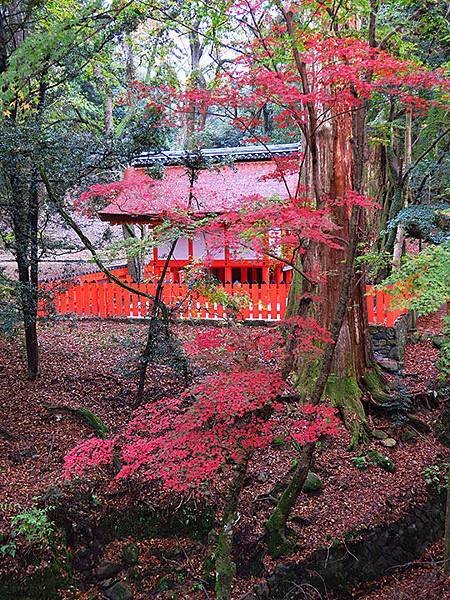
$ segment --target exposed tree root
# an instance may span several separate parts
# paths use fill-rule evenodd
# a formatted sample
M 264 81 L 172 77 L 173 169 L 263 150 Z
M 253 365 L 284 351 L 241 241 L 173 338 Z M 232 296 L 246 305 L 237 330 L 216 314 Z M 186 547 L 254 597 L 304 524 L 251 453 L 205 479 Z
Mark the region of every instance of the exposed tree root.
M 328 380 L 325 394 L 331 401 L 332 405 L 338 409 L 343 419 L 345 426 L 351 433 L 351 441 L 349 446 L 349 450 L 353 449 L 360 443 L 367 440 L 368 425 L 365 410 L 361 398 L 363 392 L 358 383 L 355 376 L 351 375 L 344 377 L 338 377 L 332 373 Z
M 81 418 L 100 438 L 105 439 L 109 434 L 108 428 L 101 418 L 85 407 L 75 408 L 66 406 L 50 405 L 44 404 L 45 408 L 48 410 L 60 412 L 67 412 Z

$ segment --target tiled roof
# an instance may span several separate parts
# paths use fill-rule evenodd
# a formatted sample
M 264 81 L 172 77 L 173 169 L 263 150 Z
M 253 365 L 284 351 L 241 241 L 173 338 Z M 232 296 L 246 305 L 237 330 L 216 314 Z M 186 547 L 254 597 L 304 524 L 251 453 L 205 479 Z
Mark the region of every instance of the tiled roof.
M 192 209 L 200 214 L 215 212 L 223 212 L 239 208 L 246 198 L 256 195 L 266 198 L 277 196 L 283 199 L 295 194 L 298 178 L 298 173 L 286 174 L 283 179 L 275 174 L 277 166 L 276 160 L 262 159 L 262 150 L 259 157 L 251 159 L 248 152 L 245 158 L 234 156 L 238 160 L 232 165 L 218 165 L 211 169 L 200 170 L 192 188 L 193 198 Z M 100 214 L 101 220 L 113 222 L 152 222 L 163 213 L 176 207 L 187 209 L 190 189 L 187 166 L 176 165 L 166 167 L 162 180 L 151 179 L 142 167 L 144 163 L 135 161 L 135 166 L 126 170 L 124 176 L 130 183 L 123 192 L 118 193 L 116 197 Z M 284 154 L 274 154 L 269 157 L 286 156 L 298 151 L 298 145 L 290 145 L 289 152 L 284 145 Z M 246 151 L 253 148 L 253 154 L 261 149 L 256 147 L 238 149 Z M 174 152 L 169 159 L 175 161 Z M 230 149 L 218 149 L 217 152 Z M 154 163 L 146 162 L 147 166 Z
M 146 167 L 156 165 L 172 166 L 184 164 L 190 160 L 194 160 L 200 157 L 210 162 L 219 162 L 224 160 L 224 158 L 229 158 L 236 162 L 242 162 L 264 160 L 270 160 L 274 157 L 279 157 L 288 156 L 293 153 L 300 152 L 301 148 L 299 143 L 294 143 L 290 144 L 275 144 L 263 146 L 246 146 L 203 149 L 196 152 L 174 151 L 167 150 L 143 153 L 141 154 L 132 161 L 132 166 L 139 167 Z

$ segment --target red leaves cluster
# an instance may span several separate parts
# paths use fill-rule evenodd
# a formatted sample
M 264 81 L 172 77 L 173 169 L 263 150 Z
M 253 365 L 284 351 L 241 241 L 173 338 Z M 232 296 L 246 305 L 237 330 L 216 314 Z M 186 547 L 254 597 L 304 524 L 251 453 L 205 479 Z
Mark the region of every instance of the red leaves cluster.
M 340 420 L 339 420 L 336 409 L 328 405 L 324 404 L 315 405 L 307 404 L 301 408 L 301 412 L 308 418 L 297 420 L 293 425 L 291 431 L 291 436 L 295 441 L 301 445 L 318 441 L 323 435 L 337 435 L 339 431 Z
M 256 449 L 267 446 L 272 438 L 272 422 L 263 415 L 263 409 L 270 407 L 281 392 L 284 384 L 280 377 L 269 371 L 239 371 L 234 373 L 211 375 L 192 390 L 192 394 L 185 398 L 165 399 L 145 406 L 137 412 L 122 435 L 110 440 L 89 440 L 78 446 L 67 455 L 65 462 L 65 476 L 81 475 L 86 469 L 112 461 L 112 448 L 120 449 L 122 466 L 115 479 L 120 480 L 140 473 L 146 480 L 161 480 L 167 489 L 182 490 L 198 486 L 212 477 L 222 465 L 231 460 L 238 461 Z
M 110 440 L 91 439 L 74 448 L 65 458 L 65 476 L 69 477 L 82 475 L 89 468 L 112 463 L 114 450 L 119 456 L 122 466 L 114 481 L 140 475 L 147 481 L 161 481 L 166 489 L 181 491 L 198 487 L 215 476 L 220 468 L 231 461 L 239 462 L 251 456 L 254 451 L 268 446 L 272 441 L 277 422 L 272 416 L 274 412 L 285 411 L 285 406 L 278 400 L 285 384 L 278 375 L 269 371 L 237 371 L 230 373 L 221 373 L 210 376 L 192 390 L 192 395 L 179 399 L 168 398 L 149 404 L 138 410 L 122 434 Z M 300 410 L 306 417 L 290 423 L 292 438 L 299 444 L 316 441 L 323 435 L 336 435 L 338 420 L 333 408 L 323 405 L 316 406 L 306 405 Z
M 213 328 L 199 333 L 192 339 L 185 342 L 183 346 L 188 355 L 192 357 L 209 369 L 224 371 L 237 368 L 256 369 L 275 367 L 282 359 L 284 351 L 285 340 L 281 332 L 278 328 L 263 329 L 257 328 L 250 330 L 246 327 L 245 332 L 241 326 L 229 328 Z
M 122 433 L 111 440 L 89 440 L 79 445 L 65 457 L 65 476 L 81 475 L 90 468 L 112 463 L 113 455 L 118 457 L 122 466 L 114 481 L 140 476 L 149 481 L 159 481 L 168 489 L 180 491 L 198 487 L 213 478 L 224 465 L 250 458 L 254 451 L 268 446 L 282 423 L 289 428 L 289 432 L 297 443 L 314 441 L 327 434 L 335 434 L 337 421 L 333 409 L 326 406 L 302 406 L 299 420 L 293 405 L 282 420 L 278 417 L 288 409 L 282 398 L 287 387 L 278 368 L 286 334 L 275 329 L 253 332 L 237 327 L 225 330 L 215 329 L 201 333 L 191 342 L 184 345 L 196 356 L 209 353 L 221 356 L 216 362 L 218 371 L 206 377 L 178 398 L 166 398 L 145 406 L 137 411 Z M 285 329 L 299 337 L 300 352 L 321 352 L 316 341 L 327 342 L 330 338 L 314 320 L 297 318 L 290 321 Z
M 203 230 L 209 234 L 211 242 L 216 239 L 215 247 L 221 247 L 223 243 L 223 231 L 226 230 L 228 243 L 231 249 L 237 252 L 244 246 L 250 248 L 258 254 L 289 256 L 289 250 L 301 247 L 307 240 L 325 244 L 337 250 L 341 246 L 334 240 L 338 227 L 332 222 L 329 209 L 314 209 L 306 198 L 296 199 L 292 198 L 284 201 L 275 199 L 269 200 L 256 195 L 242 199 L 242 207 L 238 210 L 231 210 L 215 218 L 204 226 Z
M 288 34 L 284 19 L 272 2 L 231 2 L 230 9 L 243 28 L 247 22 L 253 41 L 242 46 L 240 55 L 217 79 L 209 89 L 192 89 L 181 92 L 171 88 L 140 88 L 143 96 L 147 95 L 151 103 L 160 101 L 162 107 L 169 107 L 172 114 L 189 112 L 194 105 L 204 114 L 213 107 L 224 111 L 235 125 L 251 135 L 260 121 L 259 110 L 268 103 L 279 107 L 276 118 L 278 125 L 292 129 L 293 122 L 298 128 L 307 123 L 308 116 L 304 109 L 308 105 L 314 105 L 319 115 L 319 125 L 329 119 L 330 111 L 337 113 L 359 105 L 377 93 L 397 97 L 403 104 L 421 112 L 436 101 L 424 96 L 427 91 L 448 92 L 448 81 L 440 71 L 431 72 L 414 62 L 398 58 L 356 37 L 336 37 L 320 33 L 313 27 L 308 30 L 301 24 L 292 34 Z M 326 2 L 304 2 L 287 2 L 285 9 L 295 13 L 313 11 L 317 18 L 319 13 L 326 10 Z M 306 65 L 307 88 L 302 84 L 296 62 Z M 251 25 L 252 19 L 265 25 L 256 37 Z M 294 60 L 287 48 L 295 43 L 298 61 Z M 308 8 L 313 3 L 315 8 Z
M 158 214 L 163 218 L 164 216 L 183 222 L 183 211 L 187 210 L 188 198 L 182 195 L 165 196 L 155 193 L 159 186 L 159 180 L 150 177 L 144 169 L 130 167 L 126 170 L 122 179 L 108 183 L 100 183 L 92 185 L 74 201 L 74 206 L 87 216 L 91 216 L 108 203 L 113 201 L 119 211 L 123 208 L 130 214 L 134 214 L 134 207 L 137 215 L 142 204 L 147 204 L 149 214 Z
M 332 339 L 328 330 L 320 326 L 316 320 L 310 317 L 305 317 L 295 316 L 284 320 L 284 326 L 288 337 L 295 339 L 294 351 L 295 355 L 300 358 L 307 356 L 310 358 L 318 356 L 322 353 L 324 344 L 332 343 Z
M 64 465 L 64 477 L 81 476 L 88 468 L 110 464 L 112 462 L 113 454 L 114 440 L 108 440 L 92 438 L 75 447 L 65 456 Z

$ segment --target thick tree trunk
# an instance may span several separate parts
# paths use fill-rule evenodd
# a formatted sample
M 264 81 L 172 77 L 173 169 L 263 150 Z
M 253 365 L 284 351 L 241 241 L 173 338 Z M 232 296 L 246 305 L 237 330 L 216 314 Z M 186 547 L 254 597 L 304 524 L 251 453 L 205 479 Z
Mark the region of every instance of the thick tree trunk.
M 366 420 L 364 408 L 361 402 L 362 386 L 366 376 L 372 368 L 372 361 L 365 296 L 365 272 L 353 269 L 348 305 L 337 340 L 330 372 L 324 393 L 340 411 L 346 424 L 352 433 L 352 445 L 356 444 L 363 435 Z M 336 206 L 333 210 L 333 219 L 340 228 L 338 232 L 342 248 L 336 249 L 312 244 L 306 255 L 304 271 L 319 266 L 321 272 L 326 274 L 326 280 L 314 289 L 321 301 L 310 309 L 321 326 L 331 331 L 341 291 L 344 265 L 349 252 L 351 211 L 351 206 Z M 361 191 L 362 183 L 361 166 L 356 167 L 355 152 L 355 140 L 357 133 L 350 113 L 335 116 L 330 134 L 321 136 L 321 176 L 326 183 L 325 188 L 332 199 L 344 198 L 347 192 L 354 189 Z M 304 360 L 298 363 L 296 369 L 296 379 L 299 389 L 309 396 L 314 388 L 322 360 Z M 356 223 L 358 240 L 365 232 L 365 212 L 359 209 Z M 293 292 L 298 297 L 299 276 L 296 272 L 294 279 Z M 294 301 L 291 292 L 290 311 Z M 355 179 L 359 180 L 356 188 Z

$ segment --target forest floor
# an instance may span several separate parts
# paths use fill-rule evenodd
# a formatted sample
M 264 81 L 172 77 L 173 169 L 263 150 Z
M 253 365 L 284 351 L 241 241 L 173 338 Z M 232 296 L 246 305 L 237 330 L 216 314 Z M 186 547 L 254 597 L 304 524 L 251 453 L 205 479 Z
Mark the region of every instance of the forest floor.
M 62 478 L 63 457 L 74 445 L 92 435 L 92 429 L 66 408 L 86 407 L 101 418 L 112 432 L 118 431 L 133 413 L 130 406 L 136 387 L 133 375 L 138 351 L 145 337 L 145 325 L 94 321 L 88 322 L 63 320 L 40 324 L 42 373 L 37 382 L 27 382 L 21 337 L 0 339 L 0 532 L 9 533 L 12 516 L 31 506 L 50 488 L 73 489 Z M 321 445 L 313 470 L 324 482 L 323 490 L 312 494 L 303 494 L 295 509 L 292 523 L 299 545 L 295 554 L 289 556 L 290 561 L 302 560 L 318 548 L 329 546 L 361 528 L 397 520 L 413 506 L 423 504 L 431 493 L 423 472 L 432 465 L 443 464 L 448 453 L 431 432 L 442 406 L 426 403 L 415 406 L 415 414 L 431 428 L 429 433 L 417 432 L 404 442 L 404 425 L 391 423 L 383 414 L 369 414 L 370 425 L 397 440 L 395 448 L 386 448 L 377 439 L 352 452 L 347 451 L 349 436 L 346 431 Z M 171 537 L 164 539 L 116 539 L 104 548 L 104 559 L 114 560 L 131 540 L 140 550 L 136 581 L 128 581 L 136 600 L 173 597 L 172 588 L 177 590 L 176 598 L 213 598 L 202 584 L 203 561 L 208 557 L 208 545 L 187 538 Z M 330 596 L 337 599 L 354 598 L 370 600 L 408 598 L 413 594 L 419 600 L 450 597 L 450 590 L 441 574 L 443 544 L 438 542 L 416 563 L 400 567 L 376 582 L 356 587 L 346 595 Z M 292 465 L 292 451 L 282 444 L 273 444 L 253 461 L 242 499 L 242 510 L 236 536 L 241 555 L 245 556 L 246 549 L 262 532 L 262 524 L 272 508 L 268 498 L 275 482 Z M 436 347 L 429 340 L 407 345 L 404 374 L 406 384 L 415 392 L 431 389 L 438 376 Z M 389 473 L 379 468 L 357 469 L 351 459 L 370 449 L 379 450 L 396 463 L 396 473 Z M 150 375 L 150 388 L 176 392 L 177 381 L 167 377 L 167 370 L 152 368 Z M 127 494 L 111 495 L 102 485 L 94 490 L 99 500 L 126 512 L 129 500 Z M 83 590 L 66 592 L 65 598 L 91 599 L 104 598 L 101 588 L 87 582 Z M 236 600 L 252 589 L 258 578 L 245 576 L 245 566 L 241 566 L 234 593 Z M 0 558 L 0 576 L 16 577 L 21 567 L 18 558 Z M 439 333 L 442 321 L 438 315 L 419 324 L 421 332 Z M 180 337 L 188 339 L 194 335 L 194 327 L 179 326 Z M 264 558 L 265 576 L 275 569 L 276 561 Z M 147 499 L 146 490 L 133 490 L 134 498 Z M 212 495 L 212 501 L 222 493 L 219 488 Z

